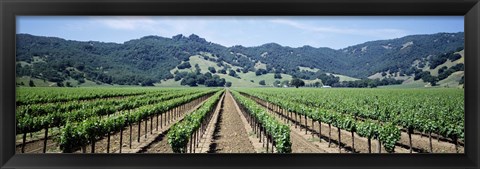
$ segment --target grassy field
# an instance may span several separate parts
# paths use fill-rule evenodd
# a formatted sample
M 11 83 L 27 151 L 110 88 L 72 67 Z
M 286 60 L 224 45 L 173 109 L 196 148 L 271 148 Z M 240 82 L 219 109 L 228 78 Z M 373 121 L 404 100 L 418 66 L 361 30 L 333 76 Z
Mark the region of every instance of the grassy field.
M 29 85 L 29 81 L 31 80 L 33 81 L 35 86 L 38 87 L 47 87 L 51 85 L 54 85 L 54 83 L 53 83 L 39 79 L 35 78 L 27 77 L 28 76 L 25 76 L 21 77 L 17 77 L 16 79 L 16 83 L 18 84 L 22 83 L 28 86 Z
M 265 80 L 266 86 L 273 86 L 274 81 L 277 80 L 282 81 L 287 80 L 291 80 L 292 78 L 292 76 L 285 74 L 281 74 L 282 78 L 283 79 L 275 79 L 273 73 L 269 73 L 258 76 L 255 75 L 255 72 L 246 72 L 248 73 L 240 74 L 239 75 L 240 77 L 248 81 L 253 80 L 255 84 L 259 85 L 258 84 L 261 80 Z
M 378 86 L 378 88 L 386 88 L 384 89 L 393 88 L 391 89 L 396 88 L 400 89 L 405 88 L 425 88 L 426 83 L 425 83 L 422 81 L 414 81 L 416 82 L 405 84 L 394 85 L 382 86 Z
M 259 81 L 265 80 L 267 86 L 273 86 L 274 81 L 277 80 L 283 81 L 284 80 L 291 80 L 292 78 L 291 76 L 286 74 L 282 74 L 282 79 L 275 79 L 273 73 L 270 73 L 258 76 L 255 75 L 255 72 L 250 72 L 244 73 L 240 72 L 236 72 L 240 78 L 233 77 L 226 74 L 216 73 L 215 74 L 220 76 L 220 78 L 224 78 L 228 82 L 232 82 L 232 87 L 260 87 Z M 217 63 L 205 59 L 199 55 L 194 55 L 196 56 L 191 56 L 189 61 L 192 66 L 192 68 L 179 70 L 180 71 L 195 71 L 194 64 L 198 64 L 201 70 L 201 73 L 209 72 L 207 67 L 214 67 L 217 71 L 225 68 L 217 65 Z M 161 83 L 155 86 L 171 87 L 175 87 L 180 86 L 180 81 L 175 82 L 175 81 L 171 79 L 166 81 L 161 81 Z M 231 65 L 226 63 L 223 64 L 230 66 L 233 71 L 241 67 Z M 266 65 L 260 63 L 255 66 L 262 68 Z M 179 69 L 175 68 L 170 71 L 172 73 Z M 202 54 L 211 57 L 215 58 L 207 53 Z
M 448 77 L 447 78 L 440 81 L 439 82 L 440 86 L 445 87 L 462 87 L 460 86 L 459 86 L 459 82 L 462 76 L 464 76 L 464 71 L 458 71 L 460 72 L 455 72 L 453 73 Z
M 305 71 L 316 72 L 320 69 L 314 68 L 312 68 L 299 66 L 300 71 Z
M 421 80 L 413 80 L 413 76 L 405 76 L 400 78 L 397 76 L 395 76 L 395 80 L 396 79 L 406 80 L 400 85 L 381 86 L 378 88 L 418 88 L 429 87 L 429 85 Z M 459 71 L 452 74 L 450 76 L 443 80 L 437 82 L 437 87 L 460 88 L 463 86 L 458 83 L 462 76 L 464 76 L 464 72 L 463 71 Z M 443 67 L 445 66 L 448 68 L 464 62 L 464 52 L 463 50 L 459 52 L 458 52 L 461 56 L 461 58 L 453 62 L 449 60 L 433 69 L 429 69 L 431 68 L 427 64 L 424 68 L 423 66 L 422 71 L 426 71 L 430 72 L 432 76 L 438 76 L 438 70 Z M 371 79 L 378 78 L 382 78 L 381 73 L 377 73 L 369 77 Z
M 430 69 L 430 67 L 426 66 L 421 70 L 425 71 L 430 71 L 433 76 L 438 76 L 438 70 L 443 67 L 446 66 L 448 68 L 457 65 L 455 64 L 464 63 L 464 52 L 463 50 L 459 52 L 456 52 L 461 55 L 461 58 L 455 61 L 448 60 L 444 63 L 440 65 L 439 65 L 433 69 Z

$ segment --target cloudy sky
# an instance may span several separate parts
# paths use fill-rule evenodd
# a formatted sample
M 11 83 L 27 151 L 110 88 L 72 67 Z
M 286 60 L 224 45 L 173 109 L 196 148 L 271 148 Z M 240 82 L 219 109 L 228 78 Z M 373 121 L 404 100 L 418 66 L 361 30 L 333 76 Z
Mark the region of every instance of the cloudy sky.
M 398 38 L 409 35 L 420 34 L 430 34 L 442 32 L 464 32 L 464 16 L 458 16 L 367 16 L 256 16 L 157 16 L 153 17 L 143 16 L 70 16 L 66 17 L 52 16 L 17 16 L 17 33 L 26 33 L 34 35 L 60 37 L 68 40 L 114 42 L 119 43 L 149 35 L 155 35 L 165 37 L 171 37 L 178 34 L 188 35 L 196 34 L 208 41 L 229 47 L 234 45 L 257 46 L 267 43 L 274 42 L 284 46 L 297 47 L 308 45 L 315 47 L 327 47 L 338 49 L 369 41 Z

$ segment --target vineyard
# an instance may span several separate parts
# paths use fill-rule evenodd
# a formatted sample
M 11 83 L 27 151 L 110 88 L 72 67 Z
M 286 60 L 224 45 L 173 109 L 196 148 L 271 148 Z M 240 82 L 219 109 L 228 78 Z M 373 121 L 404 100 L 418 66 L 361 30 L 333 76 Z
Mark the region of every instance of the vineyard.
M 375 139 L 380 143 L 376 146 L 383 145 L 384 150 L 388 152 L 395 152 L 395 147 L 406 147 L 411 154 L 414 150 L 421 152 L 445 152 L 444 147 L 434 147 L 432 137 L 437 138 L 437 144 L 441 139 L 454 145 L 453 153 L 463 151 L 464 127 L 464 104 L 463 90 L 451 89 L 406 90 L 402 89 L 347 89 L 325 90 L 298 89 L 294 90 L 290 89 L 281 90 L 277 89 L 243 89 L 239 91 L 255 100 L 262 105 L 282 116 L 286 122 L 291 121 L 294 125 L 304 129 L 306 135 L 308 130 L 314 130 L 314 124 L 318 124 L 318 133 L 321 138 L 322 125 L 328 124 L 328 143 L 329 147 L 332 141 L 331 130 L 333 125 L 338 133 L 337 142 L 340 153 L 342 147 L 349 146 L 349 151 L 355 151 L 355 136 L 366 138 L 368 143 L 368 152 L 371 153 L 371 140 Z M 417 140 L 412 139 L 412 135 L 420 135 L 421 138 L 428 137 L 428 146 L 414 144 Z M 351 133 L 351 145 L 342 145 L 342 130 Z M 401 135 L 407 135 L 407 142 Z M 381 153 L 381 148 L 376 148 Z M 307 125 L 310 119 L 310 126 Z
M 123 87 L 60 88 L 17 88 L 16 127 L 16 153 L 464 153 L 464 94 L 462 89 L 316 89 L 242 88 L 225 89 L 221 88 L 134 88 Z

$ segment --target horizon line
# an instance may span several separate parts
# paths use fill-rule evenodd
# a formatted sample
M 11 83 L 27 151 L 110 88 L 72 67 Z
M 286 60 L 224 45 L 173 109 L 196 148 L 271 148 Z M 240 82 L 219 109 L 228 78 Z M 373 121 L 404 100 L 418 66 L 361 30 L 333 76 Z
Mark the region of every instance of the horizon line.
M 89 42 L 110 43 L 119 44 L 121 45 L 126 43 L 127 42 L 135 40 L 139 40 L 146 37 L 158 37 L 170 39 L 172 40 L 174 36 L 176 36 L 180 35 L 183 37 L 189 38 L 189 36 L 195 35 L 209 43 L 211 43 L 223 46 L 223 47 L 230 48 L 238 46 L 250 48 L 259 47 L 269 44 L 275 44 L 281 46 L 281 47 L 296 48 L 310 47 L 318 49 L 322 48 L 326 48 L 334 50 L 340 50 L 354 46 L 370 42 L 383 41 L 393 40 L 398 39 L 404 38 L 410 36 L 423 36 L 427 35 L 444 34 L 453 34 L 464 33 L 464 31 L 459 31 L 461 32 L 440 32 L 428 34 L 413 34 L 407 35 L 397 38 L 386 39 L 382 39 L 367 41 L 353 45 L 348 46 L 336 49 L 334 48 L 328 47 L 322 46 L 324 47 L 317 47 L 310 45 L 306 44 L 301 46 L 295 47 L 280 44 L 276 42 L 270 42 L 255 46 L 246 46 L 238 44 L 236 45 L 229 46 L 210 41 L 209 41 L 204 38 L 203 38 L 197 34 L 193 33 L 187 36 L 186 36 L 182 34 L 178 34 L 171 37 L 167 37 L 158 35 L 147 35 L 132 39 L 122 42 L 112 42 L 93 40 L 87 40 L 89 41 L 81 40 L 69 39 L 62 37 L 55 36 L 41 35 L 37 35 L 29 33 L 16 33 L 16 35 L 27 35 L 40 37 L 51 38 L 57 38 L 68 41 L 85 42 Z

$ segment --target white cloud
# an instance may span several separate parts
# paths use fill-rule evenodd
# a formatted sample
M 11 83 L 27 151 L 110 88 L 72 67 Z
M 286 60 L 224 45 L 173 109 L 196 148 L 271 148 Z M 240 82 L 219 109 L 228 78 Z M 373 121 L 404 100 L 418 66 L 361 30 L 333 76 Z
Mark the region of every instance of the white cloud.
M 187 36 L 191 34 L 205 34 L 209 32 L 208 26 L 209 21 L 199 19 L 195 19 L 195 17 L 179 17 L 173 16 L 165 17 L 127 16 L 123 16 L 121 17 L 92 17 L 92 23 L 98 25 L 105 27 L 109 29 L 121 31 L 137 31 L 147 33 L 147 34 L 168 37 L 180 34 Z
M 328 33 L 345 34 L 352 35 L 369 36 L 381 38 L 393 38 L 405 36 L 407 35 L 407 31 L 399 29 L 388 29 L 390 28 L 382 29 L 376 29 L 354 28 L 337 27 L 327 26 L 320 26 L 301 23 L 290 20 L 282 19 L 276 19 L 274 20 L 270 20 L 271 23 L 273 23 L 290 26 L 299 29 L 306 31 L 320 33 Z
M 94 23 L 106 26 L 107 27 L 112 29 L 123 30 L 153 30 L 158 24 L 157 22 L 150 18 L 146 17 L 104 17 L 106 18 L 100 17 L 102 18 L 94 18 L 93 21 Z
M 178 34 L 182 34 L 186 36 L 192 34 L 196 34 L 208 41 L 228 46 L 238 45 L 251 46 L 257 46 L 264 43 L 275 42 L 290 46 L 302 46 L 306 44 L 317 46 L 331 46 L 333 42 L 329 42 L 329 44 L 321 44 L 327 39 L 337 36 L 336 41 L 342 41 L 341 38 L 350 35 L 360 36 L 378 39 L 388 39 L 401 37 L 407 35 L 406 31 L 398 29 L 369 29 L 365 28 L 357 29 L 357 26 L 341 27 L 337 25 L 329 26 L 297 21 L 289 19 L 263 18 L 255 18 L 217 17 L 174 16 L 129 16 L 105 17 L 97 16 L 90 18 L 89 26 L 82 25 L 87 28 L 100 26 L 104 29 L 127 34 L 144 35 L 155 35 L 165 37 L 171 37 Z M 288 26 L 286 32 L 299 32 L 303 38 L 286 41 L 271 34 L 280 33 L 286 29 L 279 29 L 279 31 L 273 31 L 280 25 Z M 265 34 L 259 32 L 270 32 Z M 353 41 L 350 37 L 348 41 Z

